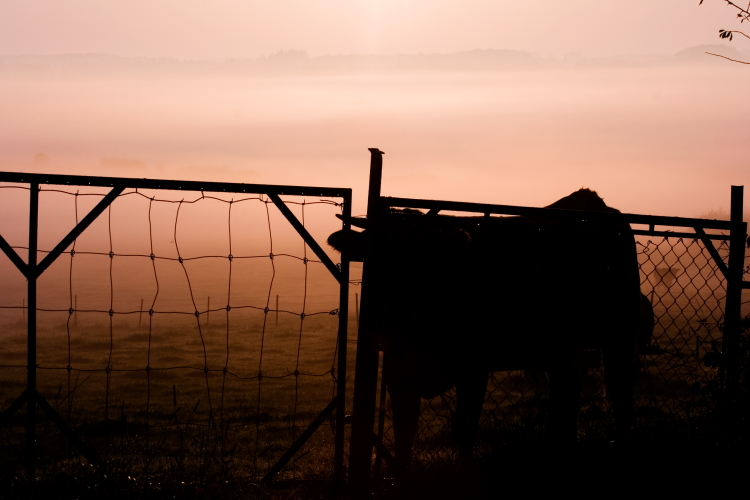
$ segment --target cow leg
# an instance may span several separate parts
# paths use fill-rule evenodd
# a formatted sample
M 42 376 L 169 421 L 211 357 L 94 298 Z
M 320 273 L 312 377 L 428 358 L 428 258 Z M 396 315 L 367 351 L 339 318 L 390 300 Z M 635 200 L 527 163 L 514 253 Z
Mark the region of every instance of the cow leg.
M 604 377 L 608 395 L 611 402 L 615 420 L 618 439 L 626 439 L 630 433 L 633 415 L 633 394 L 635 382 L 635 345 L 617 346 L 609 345 L 602 350 L 604 365 Z
M 471 459 L 478 429 L 478 423 L 485 399 L 489 373 L 482 370 L 468 370 L 461 374 L 457 382 L 456 389 L 457 404 L 453 422 L 453 437 L 458 449 L 460 458 L 467 460 Z
M 580 394 L 582 382 L 578 363 L 573 362 L 555 363 L 548 369 L 549 383 L 549 419 L 548 430 L 549 436 L 555 443 L 566 446 L 575 444 L 577 437 L 577 423 L 580 406 Z
M 411 463 L 413 441 L 417 431 L 421 405 L 421 397 L 402 382 L 390 383 L 387 376 L 386 381 L 391 401 L 393 424 L 396 467 L 400 473 L 407 472 Z M 392 373 L 392 370 L 386 371 Z

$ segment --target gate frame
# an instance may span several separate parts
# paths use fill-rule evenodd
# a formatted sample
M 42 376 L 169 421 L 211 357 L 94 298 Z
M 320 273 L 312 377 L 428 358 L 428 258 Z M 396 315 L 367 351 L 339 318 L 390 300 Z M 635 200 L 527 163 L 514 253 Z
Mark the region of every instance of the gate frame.
M 442 210 L 476 213 L 489 217 L 494 214 L 564 219 L 574 222 L 592 220 L 605 222 L 647 225 L 648 229 L 633 229 L 633 234 L 640 235 L 689 238 L 701 240 L 727 281 L 725 303 L 722 351 L 717 360 L 717 364 L 726 368 L 725 392 L 731 396 L 739 390 L 739 349 L 742 289 L 750 289 L 750 281 L 744 281 L 744 254 L 747 235 L 747 223 L 743 222 L 743 186 L 731 186 L 731 212 L 729 221 L 707 219 L 571 210 L 409 198 L 387 197 L 381 195 L 382 151 L 370 147 L 371 161 L 367 213 L 369 237 L 363 263 L 361 313 L 358 335 L 354 387 L 349 476 L 354 498 L 369 498 L 372 478 L 372 453 L 373 447 L 388 460 L 393 459 L 383 446 L 379 435 L 374 433 L 379 348 L 376 344 L 375 317 L 378 311 L 379 289 L 384 285 L 376 278 L 383 275 L 376 270 L 380 264 L 377 260 L 380 225 L 380 216 L 394 207 L 429 210 L 425 216 L 435 216 Z M 729 241 L 729 264 L 720 257 L 712 240 Z M 693 229 L 693 233 L 656 230 L 657 226 Z M 729 235 L 705 233 L 705 229 L 729 231 Z
M 337 482 L 344 478 L 344 457 L 348 320 L 349 258 L 345 252 L 341 254 L 341 263 L 336 265 L 281 199 L 280 195 L 343 198 L 343 230 L 349 230 L 352 200 L 352 188 L 342 188 L 148 179 L 10 172 L 0 172 L 0 182 L 30 184 L 28 263 L 24 261 L 0 234 L 0 248 L 11 261 L 28 280 L 27 299 L 27 386 L 21 394 L 0 416 L 0 428 L 26 403 L 27 407 L 26 422 L 26 470 L 29 481 L 33 481 L 36 471 L 36 410 L 37 404 L 85 458 L 98 470 L 106 470 L 106 464 L 74 432 L 38 391 L 36 382 L 37 300 L 36 280 L 111 204 L 126 189 L 143 189 L 227 193 L 265 194 L 274 204 L 339 283 L 339 322 L 337 334 L 338 350 L 336 380 L 336 395 L 317 417 L 263 477 L 263 482 L 271 483 L 276 474 L 287 464 L 324 421 L 335 411 L 334 478 Z M 37 263 L 38 221 L 38 209 L 40 185 L 61 185 L 112 188 L 100 201 L 41 261 Z

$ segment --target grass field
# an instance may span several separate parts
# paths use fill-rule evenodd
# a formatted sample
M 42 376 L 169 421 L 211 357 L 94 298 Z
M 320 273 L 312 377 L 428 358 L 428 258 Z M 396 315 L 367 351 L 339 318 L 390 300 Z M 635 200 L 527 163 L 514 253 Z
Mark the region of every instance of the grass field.
M 262 365 L 259 346 L 263 329 L 261 316 L 237 322 L 243 325 L 230 331 L 228 373 L 222 371 L 227 358 L 226 328 L 217 317 L 216 324 L 203 328 L 203 342 L 191 334 L 195 327 L 187 320 L 152 330 L 150 372 L 145 369 L 148 337 L 147 327 L 118 325 L 114 339 L 110 375 L 105 372 L 110 345 L 106 325 L 79 326 L 71 343 L 75 370 L 67 372 L 67 335 L 63 324 L 39 334 L 39 390 L 84 441 L 104 459 L 112 472 L 156 483 L 182 481 L 204 484 L 208 479 L 244 479 L 256 484 L 335 395 L 333 373 L 338 317 L 329 315 L 304 318 L 298 373 L 295 377 L 297 351 L 300 344 L 300 319 L 280 318 L 278 329 L 272 319 L 266 327 Z M 333 417 L 319 429 L 278 478 L 329 479 L 333 471 Z M 39 470 L 42 477 L 66 467 L 76 468 L 80 460 L 47 418 L 40 415 L 38 435 Z M 17 458 L 24 448 L 23 410 L 1 432 L 5 470 L 23 471 Z M 2 369 L 2 406 L 6 408 L 25 386 L 25 368 Z M 3 358 L 9 364 L 24 364 L 26 337 L 21 333 L 6 336 L 3 346 Z M 204 372 L 203 343 L 210 372 Z M 264 375 L 258 379 L 259 364 Z

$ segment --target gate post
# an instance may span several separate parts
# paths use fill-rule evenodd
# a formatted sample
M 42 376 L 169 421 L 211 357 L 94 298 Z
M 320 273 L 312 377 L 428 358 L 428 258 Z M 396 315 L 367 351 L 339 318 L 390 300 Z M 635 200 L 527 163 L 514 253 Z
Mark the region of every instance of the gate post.
M 336 415 L 334 470 L 334 476 L 337 487 L 345 477 L 344 464 L 346 396 L 348 339 L 349 303 L 349 277 L 350 265 L 348 252 L 344 251 L 341 255 L 341 272 L 339 296 L 338 355 L 337 365 L 336 394 L 337 398 Z M 344 198 L 343 207 L 343 221 L 342 228 L 346 231 L 351 229 L 350 223 L 352 199 L 351 193 Z M 277 296 L 277 319 L 278 317 L 278 294 Z
M 743 208 L 744 186 L 731 186 L 731 201 L 730 220 L 733 224 L 730 233 L 730 247 L 727 282 L 727 290 L 725 310 L 724 341 L 724 352 L 727 358 L 727 391 L 730 397 L 736 396 L 739 388 L 739 350 L 741 311 L 745 245 L 747 226 L 743 221 Z
M 36 417 L 37 395 L 36 359 L 37 353 L 36 339 L 37 329 L 37 266 L 39 184 L 32 181 L 30 188 L 29 234 L 27 290 L 28 300 L 27 327 L 27 389 L 29 397 L 26 402 L 27 406 L 26 425 L 27 479 L 32 486 L 35 480 L 36 464 Z
M 375 148 L 369 148 L 371 156 L 367 212 L 368 228 L 368 237 L 363 266 L 360 323 L 358 330 L 353 403 L 353 411 L 349 466 L 349 479 L 353 498 L 368 498 L 370 494 L 370 487 L 376 392 L 378 360 L 378 352 L 375 343 L 379 296 L 377 282 L 377 259 L 373 259 L 377 245 L 377 224 L 379 217 L 379 200 L 381 192 L 382 166 L 382 152 Z

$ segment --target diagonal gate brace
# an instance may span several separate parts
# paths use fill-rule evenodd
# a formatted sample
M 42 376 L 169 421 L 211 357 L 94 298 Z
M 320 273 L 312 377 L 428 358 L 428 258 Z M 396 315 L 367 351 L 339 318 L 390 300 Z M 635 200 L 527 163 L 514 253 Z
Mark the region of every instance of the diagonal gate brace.
M 0 427 L 4 426 L 12 417 L 27 401 L 29 397 L 29 390 L 27 387 L 21 394 L 0 416 Z
M 725 278 L 727 278 L 729 273 L 728 268 L 726 264 L 719 254 L 712 242 L 707 236 L 703 228 L 699 227 L 695 227 L 694 229 L 696 233 L 699 237 L 721 271 Z
M 279 473 L 301 448 L 320 426 L 331 413 L 336 409 L 340 396 L 336 396 L 307 428 L 272 468 L 268 472 L 264 477 L 262 481 L 267 484 L 271 482 L 275 476 Z
M 0 234 L 0 248 L 8 257 L 11 261 L 19 270 L 24 276 L 28 278 L 28 266 Z
M 27 388 L 0 416 L 0 426 L 4 426 L 23 405 L 27 404 L 27 445 L 29 449 L 29 476 L 33 476 L 35 453 L 34 447 L 35 407 L 39 406 L 70 441 L 93 466 L 102 467 L 103 463 L 97 456 L 71 429 L 55 410 L 36 389 L 35 363 L 36 357 L 36 330 L 35 326 L 36 300 L 36 280 L 90 225 L 126 189 L 124 184 L 114 186 L 92 210 L 37 264 L 36 254 L 38 203 L 38 184 L 32 183 L 30 218 L 29 249 L 28 263 L 25 263 L 5 239 L 0 235 L 0 248 L 27 279 L 29 283 L 29 314 L 28 361 L 29 380 Z
M 30 273 L 33 273 L 34 278 L 39 277 L 65 250 L 93 222 L 124 190 L 126 186 L 116 186 L 79 222 L 37 266 L 31 271 L 29 267 L 0 234 L 0 248 L 12 262 L 27 279 L 31 278 Z
M 278 195 L 274 193 L 268 193 L 269 197 L 297 231 L 307 244 L 321 261 L 328 269 L 337 281 L 341 282 L 341 272 L 324 251 L 313 237 L 309 233 Z
M 41 408 L 59 429 L 88 461 L 89 463 L 98 468 L 104 468 L 104 462 L 97 456 L 95 452 L 84 443 L 72 430 L 49 403 L 37 392 L 34 397 Z
M 82 233 L 104 210 L 108 208 L 111 204 L 124 190 L 126 186 L 123 185 L 119 186 L 115 186 L 56 246 L 36 267 L 35 272 L 35 277 L 40 276 L 65 250 L 70 245 L 78 238 Z

